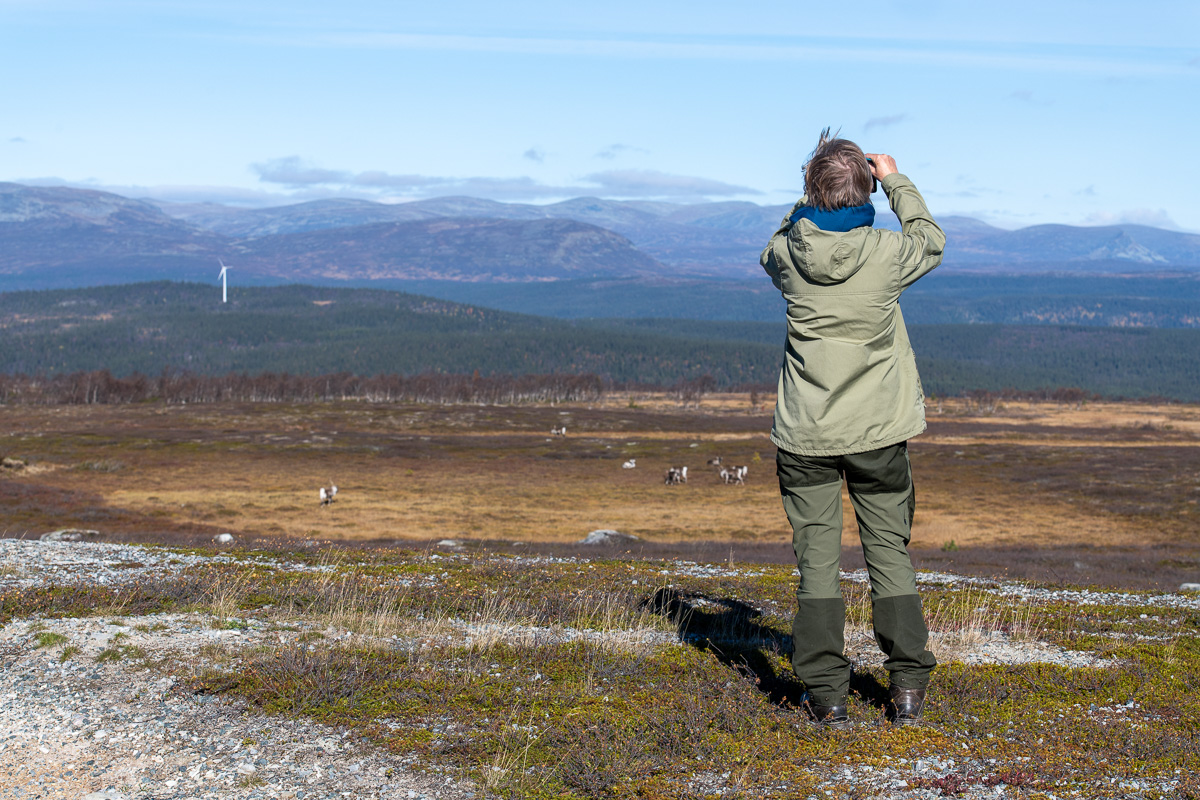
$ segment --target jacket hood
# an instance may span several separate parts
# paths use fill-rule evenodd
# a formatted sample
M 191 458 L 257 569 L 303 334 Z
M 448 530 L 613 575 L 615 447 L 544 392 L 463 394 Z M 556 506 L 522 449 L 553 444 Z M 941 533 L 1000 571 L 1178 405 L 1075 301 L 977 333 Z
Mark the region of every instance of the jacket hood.
M 797 267 L 806 278 L 816 283 L 826 285 L 840 283 L 857 273 L 867 261 L 869 239 L 872 228 L 864 226 L 844 232 L 822 230 L 807 219 L 801 219 L 788 234 L 800 246 L 796 248 L 799 257 Z

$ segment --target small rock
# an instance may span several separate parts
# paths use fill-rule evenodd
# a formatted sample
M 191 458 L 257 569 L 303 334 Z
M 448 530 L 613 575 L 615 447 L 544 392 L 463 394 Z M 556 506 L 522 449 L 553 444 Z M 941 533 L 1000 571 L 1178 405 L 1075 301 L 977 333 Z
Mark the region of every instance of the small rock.
M 588 545 L 597 545 L 629 542 L 638 540 L 640 538 L 630 534 L 626 534 L 613 530 L 607 529 L 593 530 L 583 539 L 579 541 L 579 544 Z
M 75 542 L 79 541 L 86 536 L 96 536 L 100 532 L 95 530 L 73 529 L 61 529 L 43 534 L 39 538 L 40 541 L 57 542 L 63 541 L 68 542 Z
M 255 765 L 247 762 L 237 765 L 236 770 L 239 775 L 252 775 L 258 771 Z
M 461 547 L 463 543 L 461 541 L 453 539 L 444 539 L 437 542 L 437 546 L 448 547 Z
M 230 544 L 234 542 L 234 538 L 232 534 L 225 532 L 226 533 L 221 533 L 214 537 L 213 541 L 219 544 Z
M 113 789 L 108 789 L 103 791 L 94 792 L 84 795 L 80 800 L 126 800 L 125 795 Z
M 1200 591 L 1200 583 L 1185 582 L 1180 585 L 1179 591 Z

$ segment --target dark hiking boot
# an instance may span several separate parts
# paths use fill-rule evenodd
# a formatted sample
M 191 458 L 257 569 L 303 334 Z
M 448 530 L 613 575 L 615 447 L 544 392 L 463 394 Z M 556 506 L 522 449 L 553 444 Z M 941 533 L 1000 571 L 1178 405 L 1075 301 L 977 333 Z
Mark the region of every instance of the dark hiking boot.
M 847 730 L 851 727 L 845 702 L 833 705 L 822 705 L 817 702 L 806 692 L 802 697 L 801 702 L 802 707 L 806 710 L 812 722 L 818 726 L 834 730 Z
M 921 717 L 926 694 L 926 690 L 891 686 L 889 694 L 893 713 L 892 721 L 894 725 L 909 726 L 921 724 Z

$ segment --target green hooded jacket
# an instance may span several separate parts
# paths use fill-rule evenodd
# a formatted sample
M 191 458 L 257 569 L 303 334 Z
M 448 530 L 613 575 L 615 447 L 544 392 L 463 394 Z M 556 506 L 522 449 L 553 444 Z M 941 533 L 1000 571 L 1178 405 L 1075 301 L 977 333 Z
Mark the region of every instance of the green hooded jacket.
M 906 176 L 895 172 L 880 182 L 901 224 L 902 233 L 864 226 L 845 232 L 823 231 L 806 218 L 792 224 L 787 216 L 761 255 L 760 263 L 786 299 L 788 331 L 785 355 L 778 382 L 778 396 L 771 438 L 778 448 L 800 455 L 827 456 L 865 452 L 908 440 L 925 429 L 924 397 L 914 357 L 898 301 L 902 291 L 940 264 L 946 235 L 930 216 L 922 196 Z

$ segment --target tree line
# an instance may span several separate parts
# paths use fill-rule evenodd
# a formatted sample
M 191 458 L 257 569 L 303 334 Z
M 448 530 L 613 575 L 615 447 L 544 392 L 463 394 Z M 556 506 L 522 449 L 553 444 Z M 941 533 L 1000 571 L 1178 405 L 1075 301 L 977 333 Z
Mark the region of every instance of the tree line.
M 385 403 L 449 404 L 462 403 L 499 404 L 583 402 L 599 400 L 609 386 L 595 374 L 494 375 L 425 373 L 409 376 L 395 374 L 363 376 L 345 372 L 321 375 L 303 375 L 271 372 L 208 375 L 187 371 L 165 370 L 155 379 L 137 372 L 118 378 L 106 369 L 48 376 L 0 375 L 0 404 L 54 405 L 121 404 L 155 401 L 171 404 L 198 404 L 228 402 L 322 402 L 352 400 Z

